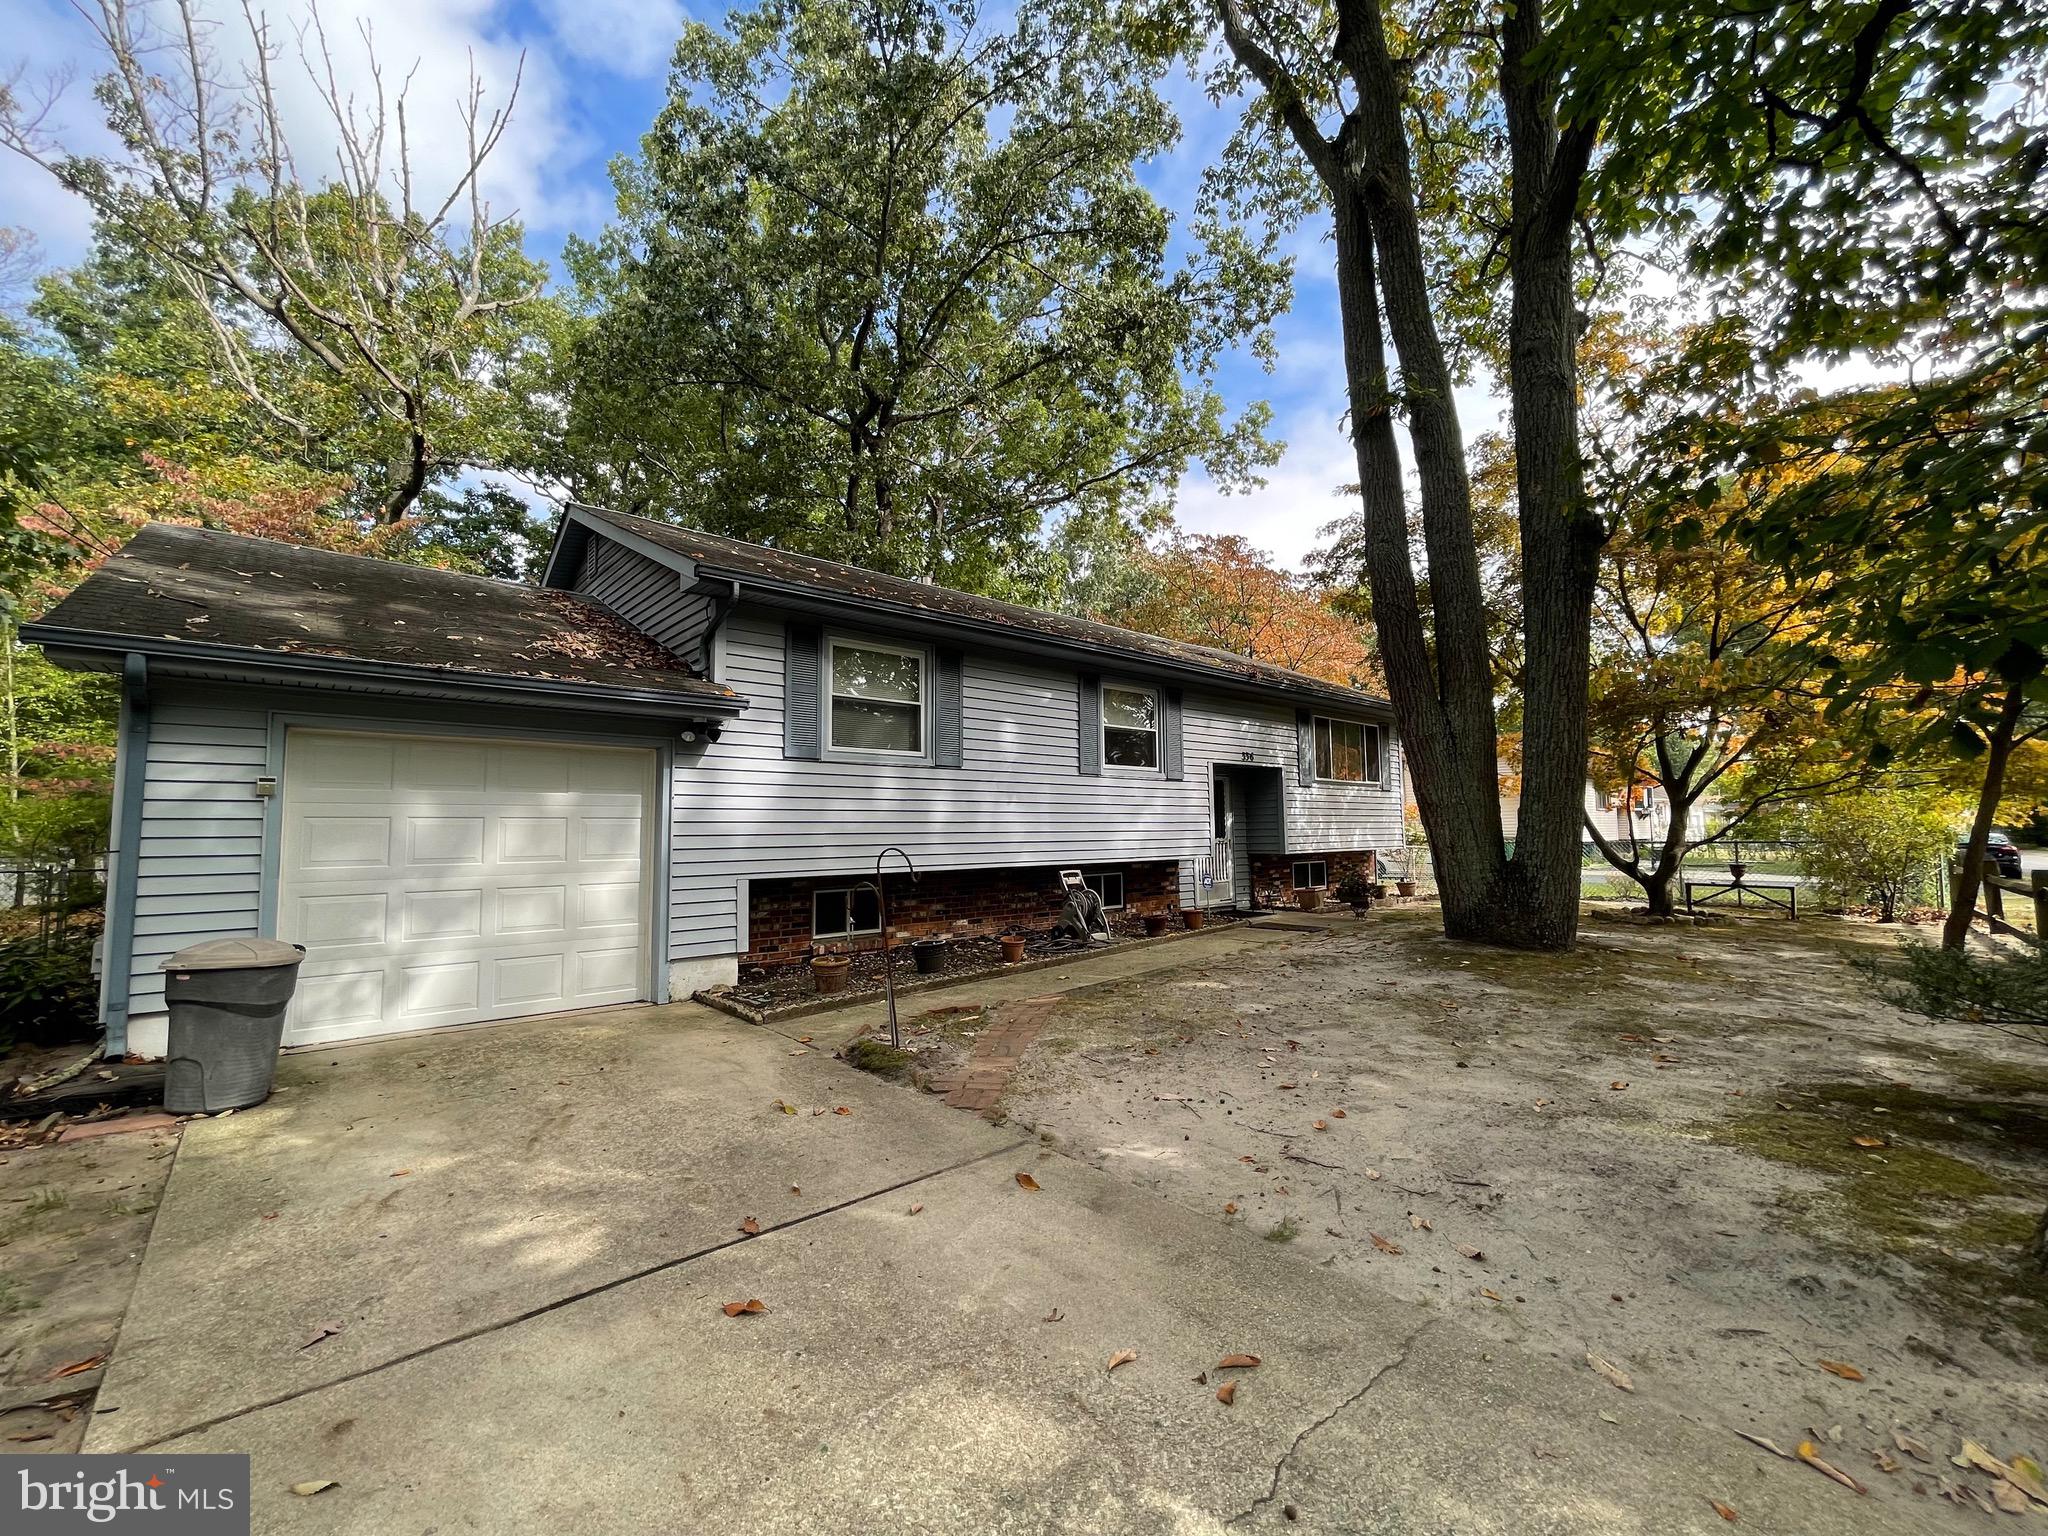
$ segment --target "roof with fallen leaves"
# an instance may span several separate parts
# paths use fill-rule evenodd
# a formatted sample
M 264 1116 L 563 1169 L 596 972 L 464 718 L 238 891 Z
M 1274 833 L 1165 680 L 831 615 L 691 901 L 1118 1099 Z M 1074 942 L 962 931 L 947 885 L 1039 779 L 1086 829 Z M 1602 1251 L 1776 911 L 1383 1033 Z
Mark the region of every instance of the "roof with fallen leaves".
M 1375 695 L 1231 652 L 880 573 L 844 563 L 807 556 L 577 502 L 577 510 L 688 559 L 711 572 L 804 589 L 823 595 L 911 609 L 931 615 L 1114 654 L 1194 668 L 1247 683 L 1385 711 L 1388 703 Z
M 306 655 L 558 682 L 670 692 L 708 699 L 734 699 L 731 690 L 697 677 L 683 660 L 606 608 L 573 594 L 511 582 L 181 525 L 154 523 L 146 526 L 45 616 L 39 627 L 124 639 L 146 653 L 154 641 L 198 643 L 270 654 Z

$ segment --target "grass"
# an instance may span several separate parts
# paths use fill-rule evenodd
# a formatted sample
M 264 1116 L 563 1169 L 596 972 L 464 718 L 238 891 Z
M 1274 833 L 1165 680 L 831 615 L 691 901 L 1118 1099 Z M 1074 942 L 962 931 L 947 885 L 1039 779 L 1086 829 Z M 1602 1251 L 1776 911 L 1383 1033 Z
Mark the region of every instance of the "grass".
M 68 1195 L 64 1190 L 54 1187 L 44 1187 L 36 1190 L 29 1196 L 24 1206 L 24 1214 L 34 1216 L 66 1208 L 69 1202 Z
M 1264 1235 L 1264 1240 L 1268 1242 L 1282 1244 L 1291 1242 L 1298 1236 L 1300 1229 L 1297 1219 L 1290 1215 L 1281 1220 Z
M 909 1053 L 889 1046 L 876 1039 L 863 1037 L 850 1042 L 841 1053 L 845 1061 L 857 1069 L 884 1076 L 898 1075 L 908 1067 L 912 1059 Z

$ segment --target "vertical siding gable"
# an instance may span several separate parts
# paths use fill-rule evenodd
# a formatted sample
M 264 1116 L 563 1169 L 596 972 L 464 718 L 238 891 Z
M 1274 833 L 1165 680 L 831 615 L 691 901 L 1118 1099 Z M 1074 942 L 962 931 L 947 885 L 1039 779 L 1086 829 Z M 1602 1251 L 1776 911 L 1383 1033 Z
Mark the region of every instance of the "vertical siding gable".
M 628 622 L 647 633 L 701 673 L 708 668 L 704 642 L 714 607 L 710 597 L 685 591 L 677 571 L 596 533 L 589 539 L 573 585 L 574 590 L 602 604 Z

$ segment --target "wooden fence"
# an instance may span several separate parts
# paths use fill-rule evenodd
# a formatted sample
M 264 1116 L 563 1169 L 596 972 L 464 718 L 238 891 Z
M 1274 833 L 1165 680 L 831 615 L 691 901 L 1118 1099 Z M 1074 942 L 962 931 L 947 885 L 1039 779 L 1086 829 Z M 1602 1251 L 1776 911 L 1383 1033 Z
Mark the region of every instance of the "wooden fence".
M 2048 869 L 2033 870 L 2023 880 L 2000 876 L 1987 861 L 1982 877 L 1979 898 L 1981 904 L 1973 909 L 1972 919 L 1982 919 L 1993 933 L 2026 939 L 2037 944 L 2048 943 Z M 2005 897 L 2008 893 L 2028 898 L 2031 908 L 2031 928 L 2017 925 L 2008 919 Z M 1948 867 L 1951 908 L 1959 885 L 1959 861 L 1951 860 Z

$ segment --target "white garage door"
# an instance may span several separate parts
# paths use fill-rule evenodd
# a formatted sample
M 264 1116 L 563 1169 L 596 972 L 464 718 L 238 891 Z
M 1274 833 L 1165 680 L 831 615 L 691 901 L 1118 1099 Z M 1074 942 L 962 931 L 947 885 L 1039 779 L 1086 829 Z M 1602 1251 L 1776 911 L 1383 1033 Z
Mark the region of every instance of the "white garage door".
M 286 1044 L 309 1043 L 636 1001 L 647 997 L 651 916 L 648 843 L 655 756 L 649 751 L 292 730 L 287 741 L 277 934 L 309 950 L 287 1022 Z

